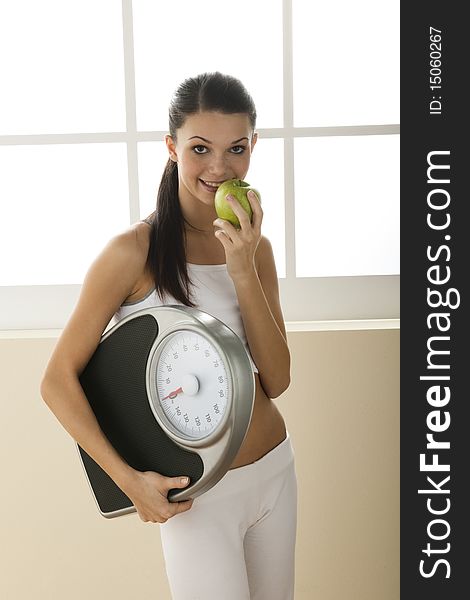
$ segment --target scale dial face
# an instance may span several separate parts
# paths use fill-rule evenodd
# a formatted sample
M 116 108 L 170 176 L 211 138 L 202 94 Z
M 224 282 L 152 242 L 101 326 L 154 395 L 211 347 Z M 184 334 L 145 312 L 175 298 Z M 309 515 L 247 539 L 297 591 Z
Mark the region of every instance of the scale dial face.
M 232 391 L 228 368 L 222 354 L 210 340 L 199 332 L 187 329 L 174 332 L 168 335 L 159 345 L 155 367 L 155 383 L 157 395 L 153 402 L 152 410 L 163 425 L 178 436 L 190 440 L 200 440 L 212 434 L 222 425 L 230 404 Z

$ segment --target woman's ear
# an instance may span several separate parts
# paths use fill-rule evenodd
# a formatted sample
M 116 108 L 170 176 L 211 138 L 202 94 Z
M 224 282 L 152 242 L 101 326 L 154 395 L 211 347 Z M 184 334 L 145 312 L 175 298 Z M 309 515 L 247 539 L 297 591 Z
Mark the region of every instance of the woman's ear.
M 258 134 L 257 132 L 253 132 L 251 143 L 251 151 L 253 151 L 253 149 L 258 139 Z
M 170 158 L 173 162 L 177 162 L 178 158 L 176 152 L 176 148 L 175 143 L 171 135 L 167 134 L 166 136 L 165 134 L 165 141 L 169 154 Z

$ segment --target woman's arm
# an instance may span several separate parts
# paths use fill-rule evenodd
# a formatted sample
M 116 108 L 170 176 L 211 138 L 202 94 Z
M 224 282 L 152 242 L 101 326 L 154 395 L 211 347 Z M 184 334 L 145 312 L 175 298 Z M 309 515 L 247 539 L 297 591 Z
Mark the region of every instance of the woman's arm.
M 251 353 L 259 371 L 260 381 L 268 397 L 275 398 L 281 395 L 288 387 L 290 383 L 290 353 L 288 347 L 285 327 L 279 297 L 278 281 L 271 244 L 267 238 L 262 237 L 260 241 L 256 255 L 257 268 L 247 272 L 245 277 L 239 277 L 234 281 L 247 339 Z
M 248 197 L 253 210 L 253 218 L 251 223 L 247 214 L 236 201 L 227 196 L 228 202 L 239 219 L 241 227 L 238 231 L 230 222 L 222 219 L 215 219 L 214 225 L 221 228 L 214 233 L 224 247 L 227 261 L 227 268 L 235 286 L 248 343 L 254 360 L 258 368 L 261 383 L 267 395 L 271 398 L 276 398 L 286 390 L 290 382 L 290 355 L 286 339 L 286 334 L 279 296 L 278 281 L 271 244 L 268 239 L 261 235 L 262 210 L 256 195 L 249 192 Z
M 114 449 L 102 431 L 79 382 L 79 377 L 99 344 L 103 331 L 120 305 L 134 290 L 138 279 L 144 268 L 146 259 L 146 243 L 136 227 L 128 231 L 113 238 L 93 263 L 86 275 L 78 302 L 58 341 L 45 371 L 41 384 L 41 396 L 66 430 L 85 451 L 99 464 L 134 503 L 142 519 L 162 522 L 171 516 L 171 512 L 186 509 L 184 503 L 176 503 L 172 509 L 165 495 L 174 483 L 173 478 L 166 478 L 151 472 L 147 477 L 131 468 Z M 173 487 L 184 487 L 177 479 L 178 483 Z M 160 494 L 155 496 L 159 487 Z

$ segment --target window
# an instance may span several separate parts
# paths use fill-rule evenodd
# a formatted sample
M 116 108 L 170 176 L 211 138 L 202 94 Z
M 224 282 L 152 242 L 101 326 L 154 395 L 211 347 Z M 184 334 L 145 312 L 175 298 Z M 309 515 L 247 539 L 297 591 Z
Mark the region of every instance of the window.
M 41 1 L 21 0 L 0 4 L 0 52 L 4 58 L 0 102 L 0 256 L 0 329 L 61 328 L 69 316 L 88 266 L 110 237 L 153 211 L 157 188 L 167 156 L 162 139 L 167 130 L 167 105 L 174 90 L 183 78 L 205 71 L 221 70 L 241 78 L 257 104 L 259 141 L 246 179 L 261 191 L 264 211 L 263 230 L 274 246 L 285 320 L 306 320 L 398 317 L 399 308 L 399 163 L 399 2 L 333 0 L 328 3 L 305 0 L 240 0 L 235 8 L 213 0 L 180 0 L 176 18 L 174 3 L 122 0 Z

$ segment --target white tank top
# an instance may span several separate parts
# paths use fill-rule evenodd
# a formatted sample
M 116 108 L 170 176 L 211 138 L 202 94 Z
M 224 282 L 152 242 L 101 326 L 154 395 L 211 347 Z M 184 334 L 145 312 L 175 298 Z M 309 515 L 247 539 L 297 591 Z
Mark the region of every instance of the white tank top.
M 187 263 L 188 273 L 193 284 L 191 288 L 192 294 L 191 298 L 198 309 L 208 313 L 217 318 L 224 323 L 237 334 L 244 344 L 253 367 L 254 372 L 259 373 L 249 349 L 234 284 L 227 270 L 226 264 L 214 265 L 203 265 Z M 183 305 L 168 294 L 161 300 L 154 288 L 141 300 L 122 304 L 111 321 L 110 327 L 126 316 L 141 309 L 170 304 Z

